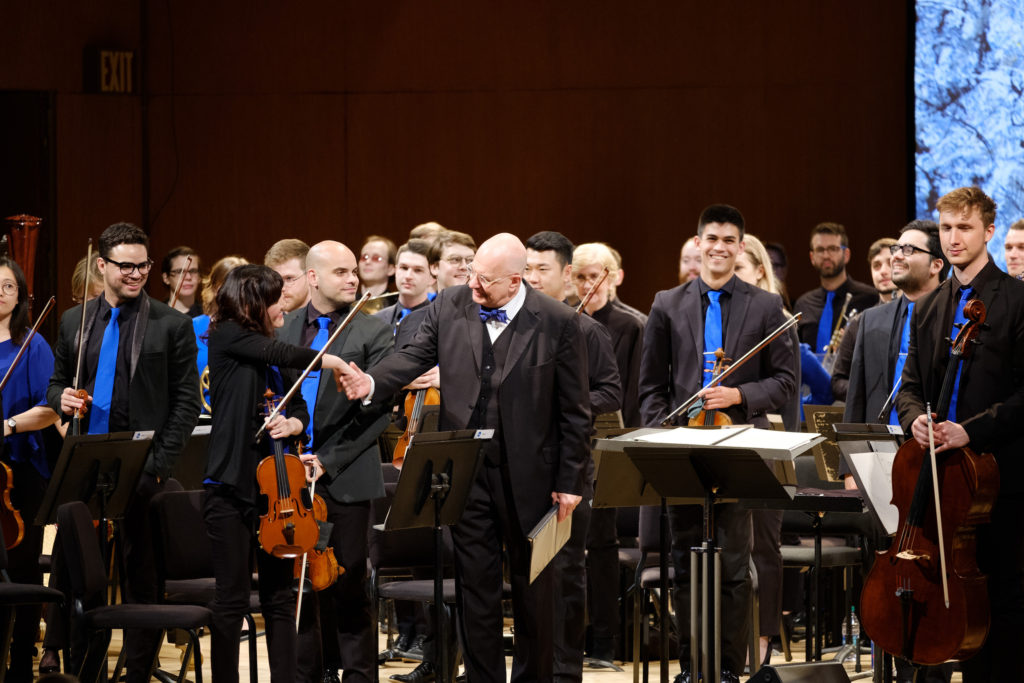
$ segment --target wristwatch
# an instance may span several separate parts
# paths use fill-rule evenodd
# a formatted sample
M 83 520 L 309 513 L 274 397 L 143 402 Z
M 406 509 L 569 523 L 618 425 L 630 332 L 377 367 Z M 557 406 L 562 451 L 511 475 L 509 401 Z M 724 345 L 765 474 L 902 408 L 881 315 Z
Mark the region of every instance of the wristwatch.
M 12 417 L 7 420 L 7 424 L 10 429 L 10 434 L 15 434 L 17 431 L 17 424 L 16 420 Z

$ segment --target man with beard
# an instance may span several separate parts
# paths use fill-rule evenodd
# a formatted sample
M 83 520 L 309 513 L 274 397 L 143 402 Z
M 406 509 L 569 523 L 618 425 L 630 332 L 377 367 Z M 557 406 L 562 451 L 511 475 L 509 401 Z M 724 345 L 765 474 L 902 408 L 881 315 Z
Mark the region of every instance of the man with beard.
M 816 225 L 811 235 L 809 256 L 812 265 L 819 275 L 820 286 L 802 295 L 795 303 L 794 312 L 804 314 L 797 328 L 800 342 L 810 344 L 816 354 L 823 353 L 840 321 L 839 317 L 847 292 L 853 295 L 848 308 L 864 310 L 877 302 L 878 294 L 874 288 L 854 280 L 846 274 L 846 266 L 851 256 L 846 229 L 840 224 L 827 222 Z
M 697 244 L 697 237 L 694 236 L 687 239 L 683 244 L 681 248 L 679 264 L 679 284 L 683 284 L 699 277 L 700 273 L 700 250 Z
M 283 278 L 284 284 L 281 301 L 283 310 L 287 313 L 307 305 L 310 297 L 305 268 L 305 259 L 310 247 L 300 239 L 288 238 L 275 242 L 266 253 L 264 259 L 264 264 L 276 271 Z

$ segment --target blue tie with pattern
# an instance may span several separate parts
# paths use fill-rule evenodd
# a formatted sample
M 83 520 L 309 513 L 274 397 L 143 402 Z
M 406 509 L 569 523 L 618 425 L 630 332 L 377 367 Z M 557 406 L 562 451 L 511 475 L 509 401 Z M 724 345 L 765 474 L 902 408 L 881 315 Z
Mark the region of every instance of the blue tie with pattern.
M 306 404 L 309 415 L 309 421 L 306 429 L 309 446 L 313 447 L 313 419 L 321 372 L 317 370 L 313 370 L 308 374 L 301 387 L 301 394 Z M 310 348 L 316 351 L 323 349 L 329 338 L 328 327 L 331 321 L 329 317 L 323 316 L 317 318 L 318 330 L 311 344 Z
M 824 352 L 831 341 L 833 329 L 833 316 L 834 318 L 833 305 L 835 296 L 835 292 L 829 291 L 826 296 L 826 300 L 821 313 L 818 326 L 816 341 L 816 346 L 814 352 L 820 354 Z
M 895 407 L 895 393 L 897 388 L 900 384 L 902 372 L 907 358 L 909 347 L 910 321 L 915 302 L 909 302 L 906 311 L 906 317 L 902 330 L 899 354 L 897 358 L 894 370 L 892 390 L 893 394 L 892 403 L 889 419 L 889 424 L 898 426 L 899 422 Z
M 704 361 L 703 384 L 705 385 L 711 380 L 713 367 L 716 359 L 714 355 L 715 351 L 723 347 L 722 322 L 722 312 L 720 303 L 721 291 L 708 290 L 707 294 L 709 303 L 705 316 L 704 327 Z
M 964 307 L 973 291 L 972 287 L 963 285 L 960 289 L 961 295 L 957 304 L 954 314 L 953 326 L 950 334 L 950 339 L 955 340 L 957 334 L 967 322 L 966 316 L 964 314 Z M 946 420 L 955 422 L 957 414 L 956 410 L 961 378 L 961 374 L 963 366 L 962 362 L 958 368 Z
M 101 434 L 109 432 L 109 420 L 113 386 L 116 370 L 119 341 L 119 326 L 118 322 L 119 308 L 111 308 L 110 317 L 105 329 L 101 344 L 93 393 L 93 399 L 88 434 Z

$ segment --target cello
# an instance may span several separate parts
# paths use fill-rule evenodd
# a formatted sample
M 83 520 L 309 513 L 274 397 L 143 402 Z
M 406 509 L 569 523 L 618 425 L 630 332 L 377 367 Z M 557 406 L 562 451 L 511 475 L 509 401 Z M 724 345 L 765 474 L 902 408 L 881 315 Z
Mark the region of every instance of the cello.
M 885 651 L 923 666 L 970 658 L 983 646 L 989 630 L 989 608 L 986 578 L 977 567 L 975 526 L 988 521 L 999 490 L 999 469 L 992 454 L 975 454 L 969 447 L 953 448 L 936 456 L 932 434 L 931 405 L 926 406 L 930 447 L 924 447 L 911 438 L 898 449 L 892 470 L 893 503 L 899 510 L 899 526 L 890 548 L 877 556 L 862 589 L 861 614 L 865 633 Z M 939 422 L 946 419 L 959 366 L 975 342 L 985 319 L 985 306 L 977 298 L 966 303 L 963 313 L 968 320 L 954 340 L 935 413 Z

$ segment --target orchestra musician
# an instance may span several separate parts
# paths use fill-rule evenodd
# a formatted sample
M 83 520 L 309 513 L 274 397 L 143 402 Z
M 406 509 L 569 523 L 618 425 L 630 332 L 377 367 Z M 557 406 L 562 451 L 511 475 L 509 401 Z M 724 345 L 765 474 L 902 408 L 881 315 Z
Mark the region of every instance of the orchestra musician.
M 342 381 L 350 398 L 391 397 L 399 388 L 434 365 L 440 365 L 442 393 L 439 429 L 494 429 L 494 437 L 483 445 L 483 461 L 460 521 L 453 528 L 458 622 L 468 679 L 477 683 L 502 683 L 506 681 L 502 620 L 502 540 L 508 552 L 516 636 L 511 680 L 552 680 L 552 596 L 556 573 L 549 568 L 529 583 L 529 553 L 526 535 L 555 503 L 559 519 L 565 519 L 580 502 L 589 445 L 590 422 L 585 343 L 578 316 L 567 306 L 532 290 L 522 282 L 527 250 L 515 236 L 506 233 L 493 236 L 479 247 L 469 270 L 469 284 L 442 290 L 427 312 L 413 343 L 384 359 L 366 374 L 354 365 L 345 370 Z
M 744 222 L 740 211 L 729 205 L 711 205 L 702 212 L 697 226 L 701 253 L 701 277 L 656 295 L 645 331 L 639 385 L 642 418 L 648 426 L 659 425 L 675 407 L 710 381 L 710 364 L 704 360 L 723 347 L 726 357 L 738 358 L 784 323 L 782 298 L 741 281 L 734 274 L 736 258 L 743 250 Z M 734 504 L 716 505 L 715 525 L 716 541 L 722 548 L 722 681 L 733 683 L 743 670 L 749 630 L 751 515 Z M 720 385 L 702 391 L 705 410 L 723 410 L 734 422 L 768 428 L 767 411 L 780 411 L 796 389 L 792 343 L 788 335 L 781 335 L 753 362 L 744 364 Z M 690 613 L 690 548 L 699 545 L 702 534 L 701 506 L 673 506 L 670 512 L 673 560 L 675 567 L 675 614 L 684 616 L 679 620 L 681 673 L 675 678 L 677 683 L 697 681 L 699 672 L 691 672 L 689 620 L 684 617 Z
M 679 268 L 679 284 L 684 284 L 697 278 L 700 274 L 700 251 L 697 245 L 698 239 L 696 235 L 687 239 L 683 244 L 680 251 Z
M 25 532 L 20 543 L 7 551 L 8 559 L 7 573 L 12 581 L 42 585 L 42 573 L 38 561 L 43 547 L 43 528 L 33 523 L 44 495 L 51 473 L 42 430 L 58 421 L 57 413 L 46 403 L 46 391 L 54 363 L 52 351 L 43 337 L 37 332 L 9 377 L 2 394 L 3 420 L 2 459 L 10 468 L 14 480 L 10 496 L 12 505 L 21 515 Z M 7 257 L 0 257 L 0 376 L 6 376 L 30 331 L 28 287 L 22 270 L 15 261 Z M 42 605 L 24 605 L 16 608 L 6 680 L 13 683 L 31 680 L 35 641 L 42 612 Z M 8 546 L 16 539 L 4 538 Z
M 300 640 L 299 681 L 336 680 L 338 669 L 344 669 L 344 681 L 367 683 L 375 678 L 376 632 L 367 586 L 368 538 L 371 500 L 385 496 L 377 438 L 388 425 L 391 405 L 382 401 L 366 407 L 336 391 L 332 376 L 317 373 L 303 381 L 302 393 L 312 416 L 307 431 L 312 452 L 302 456 L 305 463 L 313 465 L 318 482 L 316 489 L 327 505 L 327 521 L 333 524 L 329 545 L 333 548 L 338 564 L 346 570 L 333 585 L 317 594 L 319 617 L 320 637 Z M 359 285 L 356 256 L 347 246 L 333 240 L 315 244 L 306 255 L 306 273 L 311 297 L 308 305 L 289 314 L 277 336 L 281 341 L 319 351 L 354 303 Z M 390 327 L 378 318 L 359 313 L 329 348 L 329 352 L 367 369 L 392 351 L 393 337 Z M 323 670 L 314 670 L 317 652 L 322 650 Z
M 1004 243 L 1004 252 L 1007 269 L 1007 273 L 1013 277 L 1020 279 L 1024 273 L 1024 218 L 1011 224 L 1007 232 Z
M 242 618 L 249 612 L 252 573 L 251 560 L 255 552 L 259 583 L 260 605 L 265 621 L 272 682 L 289 683 L 296 681 L 295 599 L 291 591 L 295 560 L 275 557 L 262 549 L 256 550 L 256 524 L 259 511 L 256 469 L 261 459 L 271 452 L 267 437 L 259 441 L 254 438 L 264 419 L 261 414 L 269 366 L 278 366 L 288 379 L 287 369 L 302 370 L 314 360 L 317 351 L 274 340 L 272 331 L 283 323 L 281 300 L 283 280 L 275 271 L 264 265 L 244 265 L 231 270 L 216 296 L 216 309 L 208 333 L 210 366 L 212 422 L 204 484 L 207 492 L 203 513 L 212 548 L 216 586 L 211 627 L 211 666 L 214 681 L 232 683 L 238 681 L 238 657 Z M 305 433 L 308 411 L 299 391 L 285 409 L 266 425 L 270 439 L 282 439 Z M 335 355 L 324 354 L 321 367 L 340 367 L 343 361 Z
M 168 252 L 161 261 L 161 275 L 164 285 L 168 288 L 170 293 L 167 300 L 168 305 L 192 318 L 203 313 L 201 298 L 200 258 L 198 254 L 193 248 L 186 246 L 179 246 Z
M 204 280 L 201 296 L 203 314 L 193 318 L 192 322 L 196 340 L 197 349 L 196 364 L 200 379 L 200 391 L 203 396 L 203 415 L 209 415 L 209 389 L 208 346 L 207 332 L 210 324 L 211 316 L 216 312 L 216 294 L 226 279 L 228 273 L 235 267 L 248 264 L 246 259 L 237 255 L 223 257 L 215 262 L 208 275 Z
M 103 295 L 85 304 L 84 360 L 80 386 L 88 391 L 88 399 L 79 398 L 72 386 L 75 375 L 82 306 L 76 306 L 63 314 L 56 349 L 54 370 L 47 392 L 48 403 L 67 422 L 78 409 L 89 407 L 82 421 L 83 433 L 154 430 L 152 446 L 139 481 L 122 523 L 128 602 L 157 602 L 157 582 L 146 510 L 153 495 L 161 491 L 200 414 L 195 338 L 189 317 L 148 296 L 143 289 L 151 269 L 146 232 L 131 223 L 117 223 L 104 230 L 99 239 L 98 267 L 105 283 Z M 161 631 L 128 630 L 125 635 L 128 682 L 148 680 Z
M 360 295 L 369 292 L 374 296 L 378 296 L 394 290 L 397 252 L 395 243 L 388 238 L 378 235 L 371 235 L 365 239 L 361 249 L 358 266 L 358 275 L 360 282 Z
M 305 270 L 305 259 L 310 247 L 301 240 L 293 238 L 287 238 L 275 242 L 266 253 L 264 257 L 264 264 L 276 271 L 283 278 L 282 307 L 284 312 L 288 313 L 308 304 L 310 295 Z
M 467 284 L 469 279 L 469 267 L 477 250 L 475 242 L 470 235 L 458 231 L 445 229 L 434 238 L 432 249 L 428 258 L 433 273 L 437 280 L 436 285 L 436 291 L 440 292 L 449 287 L 462 284 Z
M 928 421 L 924 411 L 926 402 L 936 405 L 951 349 L 946 339 L 955 337 L 954 325 L 968 299 L 979 298 L 986 305 L 987 317 L 977 343 L 961 367 L 946 421 L 934 425 L 934 439 L 939 457 L 946 449 L 968 446 L 977 453 L 993 453 L 999 467 L 999 492 L 989 523 L 977 526 L 977 557 L 979 569 L 988 576 L 991 622 L 986 642 L 978 654 L 961 664 L 965 683 L 1024 680 L 1024 627 L 1024 496 L 1024 438 L 1019 431 L 1024 419 L 1024 284 L 999 270 L 989 258 L 986 245 L 995 233 L 996 203 L 977 187 L 963 187 L 945 194 L 937 203 L 941 249 L 954 268 L 951 276 L 930 294 L 918 301 L 912 314 L 908 354 L 895 404 L 900 423 L 909 436 L 928 448 Z

